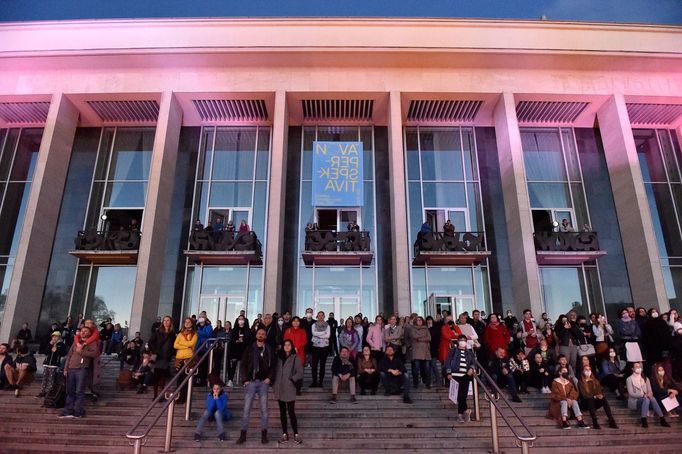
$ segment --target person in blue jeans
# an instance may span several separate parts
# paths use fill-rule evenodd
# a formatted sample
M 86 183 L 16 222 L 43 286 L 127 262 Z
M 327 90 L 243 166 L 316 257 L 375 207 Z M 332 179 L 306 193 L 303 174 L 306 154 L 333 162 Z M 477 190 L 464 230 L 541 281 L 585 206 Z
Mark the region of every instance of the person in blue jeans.
M 64 374 L 67 378 L 67 393 L 65 406 L 59 418 L 81 418 L 85 415 L 84 410 L 85 388 L 89 372 L 93 365 L 93 361 L 97 358 L 99 352 L 97 343 L 86 344 L 86 340 L 90 337 L 92 330 L 87 326 L 83 326 L 80 331 L 78 340 L 73 343 L 66 358 Z
M 276 363 L 274 351 L 271 346 L 266 343 L 267 334 L 265 329 L 259 328 L 256 334 L 256 341 L 245 349 L 241 363 L 241 376 L 245 387 L 244 406 L 240 436 L 236 443 L 240 445 L 246 441 L 247 432 L 252 404 L 255 395 L 258 394 L 261 414 L 261 442 L 264 444 L 268 443 L 267 433 L 268 419 L 268 388 L 275 381 Z
M 227 437 L 224 431 L 223 422 L 230 420 L 233 416 L 227 407 L 228 401 L 228 397 L 223 388 L 224 384 L 219 382 L 214 384 L 212 388 L 212 392 L 207 395 L 205 411 L 200 419 L 194 432 L 194 441 L 200 442 L 204 426 L 208 420 L 215 419 L 218 437 L 219 441 L 225 441 Z

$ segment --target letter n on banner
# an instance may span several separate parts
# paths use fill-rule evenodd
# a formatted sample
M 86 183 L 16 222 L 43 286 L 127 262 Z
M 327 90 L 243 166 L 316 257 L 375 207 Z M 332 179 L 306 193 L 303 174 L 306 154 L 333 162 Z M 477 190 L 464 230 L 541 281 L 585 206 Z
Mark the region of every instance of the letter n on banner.
M 314 141 L 313 145 L 312 200 L 313 206 L 320 207 L 324 206 L 335 207 L 355 207 L 364 205 L 363 182 L 363 142 L 340 142 Z

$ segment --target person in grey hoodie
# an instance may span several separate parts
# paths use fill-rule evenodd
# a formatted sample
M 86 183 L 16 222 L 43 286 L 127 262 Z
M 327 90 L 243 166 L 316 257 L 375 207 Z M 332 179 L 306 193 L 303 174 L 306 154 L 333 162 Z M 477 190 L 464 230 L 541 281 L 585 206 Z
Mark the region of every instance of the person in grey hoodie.
M 298 432 L 297 418 L 295 412 L 295 404 L 297 388 L 296 383 L 303 379 L 304 372 L 302 364 L 297 358 L 293 344 L 291 340 L 285 340 L 282 349 L 277 352 L 277 363 L 275 379 L 273 390 L 275 398 L 278 401 L 280 413 L 280 420 L 282 428 L 282 435 L 278 441 L 281 445 L 289 442 L 287 414 L 294 434 L 294 443 L 301 444 L 302 440 Z

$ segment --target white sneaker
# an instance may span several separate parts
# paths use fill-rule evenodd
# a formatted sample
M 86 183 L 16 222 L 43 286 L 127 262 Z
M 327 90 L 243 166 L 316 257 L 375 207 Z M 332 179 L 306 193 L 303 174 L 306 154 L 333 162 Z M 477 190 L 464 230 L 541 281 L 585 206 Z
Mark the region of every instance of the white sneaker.
M 549 387 L 545 387 L 542 389 L 542 393 L 545 394 L 551 394 L 551 389 L 550 391 Z
M 233 386 L 233 382 L 232 380 L 228 380 L 227 385 L 228 388 L 233 388 L 234 384 Z

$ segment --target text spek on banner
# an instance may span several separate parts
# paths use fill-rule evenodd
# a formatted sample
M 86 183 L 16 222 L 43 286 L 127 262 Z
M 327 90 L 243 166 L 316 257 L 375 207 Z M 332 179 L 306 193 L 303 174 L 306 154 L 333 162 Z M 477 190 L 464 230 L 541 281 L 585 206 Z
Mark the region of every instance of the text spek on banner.
M 364 206 L 363 189 L 363 142 L 332 142 L 314 141 L 313 146 L 313 170 L 312 174 L 313 184 L 313 206 Z

